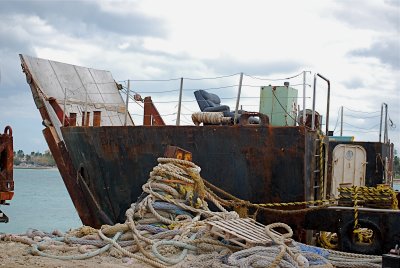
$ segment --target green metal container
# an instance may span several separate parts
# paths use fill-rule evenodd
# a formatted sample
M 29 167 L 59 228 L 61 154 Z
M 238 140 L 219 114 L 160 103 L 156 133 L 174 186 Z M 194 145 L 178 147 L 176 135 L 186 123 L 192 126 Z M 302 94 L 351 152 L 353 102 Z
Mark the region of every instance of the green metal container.
M 354 140 L 354 136 L 329 136 L 329 141 L 344 142 L 353 142 Z
M 263 86 L 260 90 L 260 112 L 269 116 L 270 121 L 270 125 L 275 126 L 296 126 L 297 108 L 297 101 L 298 93 L 297 89 L 286 86 Z

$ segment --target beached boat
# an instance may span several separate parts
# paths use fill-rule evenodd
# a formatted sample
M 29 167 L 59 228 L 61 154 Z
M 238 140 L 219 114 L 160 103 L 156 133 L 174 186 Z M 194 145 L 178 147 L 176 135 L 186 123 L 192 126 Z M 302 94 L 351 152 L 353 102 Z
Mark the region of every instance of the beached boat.
M 21 55 L 21 62 L 36 105 L 43 119 L 44 129 L 43 134 L 55 159 L 67 189 L 83 223 L 94 227 L 125 221 L 125 210 L 141 196 L 143 184 L 147 181 L 149 173 L 170 146 L 177 146 L 191 153 L 194 162 L 202 168 L 201 176 L 220 189 L 252 204 L 275 204 L 279 209 L 253 209 L 245 203 L 235 204 L 235 208 L 263 223 L 284 222 L 295 228 L 297 240 L 311 239 L 305 230 L 322 230 L 339 233 L 339 249 L 354 251 L 365 251 L 346 241 L 344 232 L 338 232 L 355 220 L 352 209 L 332 208 L 308 208 L 319 202 L 333 197 L 340 182 L 365 187 L 391 182 L 390 164 L 393 159 L 393 145 L 387 141 L 370 143 L 349 141 L 340 142 L 321 134 L 321 118 L 315 111 L 315 101 L 311 112 L 296 112 L 297 102 L 295 91 L 287 84 L 280 86 L 263 86 L 260 90 L 260 111 L 252 113 L 238 110 L 238 104 L 234 112 L 220 104 L 218 96 L 198 90 L 195 94 L 201 113 L 197 113 L 192 117 L 197 125 L 165 125 L 150 97 L 135 96 L 135 100 L 143 102 L 144 110 L 143 125 L 136 127 L 128 111 L 129 90 L 125 102 L 121 96 L 121 85 L 115 82 L 110 72 L 77 66 Z M 359 212 L 360 221 L 373 222 L 377 227 L 375 240 L 380 242 L 367 253 L 380 253 L 394 247 L 400 236 L 400 230 L 394 227 L 400 222 L 399 211 L 368 208 Z M 328 82 L 327 112 L 325 133 L 328 134 L 329 118 L 329 80 L 317 73 L 314 79 L 321 78 Z M 347 176 L 339 176 L 340 172 Z

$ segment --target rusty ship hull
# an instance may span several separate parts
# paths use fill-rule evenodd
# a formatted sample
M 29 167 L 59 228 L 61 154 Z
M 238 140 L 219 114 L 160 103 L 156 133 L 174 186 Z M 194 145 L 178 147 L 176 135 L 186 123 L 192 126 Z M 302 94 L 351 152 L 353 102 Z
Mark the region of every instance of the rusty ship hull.
M 130 127 L 70 127 L 62 128 L 63 137 L 75 170 L 81 173 L 87 187 L 94 199 L 91 203 L 98 203 L 103 211 L 96 211 L 97 215 L 107 216 L 101 222 L 124 222 L 125 212 L 132 202 L 135 202 L 142 192 L 141 186 L 147 181 L 151 170 L 157 163 L 157 156 L 162 156 L 168 145 L 178 146 L 192 153 L 194 162 L 202 168 L 201 176 L 218 187 L 244 200 L 248 200 L 254 203 L 285 202 L 310 200 L 313 190 L 312 156 L 315 149 L 316 132 L 309 132 L 303 127 L 275 127 L 241 126 L 234 127 L 224 126 L 207 126 L 203 127 L 187 126 L 159 126 L 155 127 L 134 126 Z M 269 217 L 261 213 L 257 216 L 263 222 L 279 220 L 278 215 Z
M 150 171 L 157 163 L 157 158 L 162 157 L 168 146 L 177 146 L 192 153 L 193 161 L 202 168 L 201 176 L 217 187 L 241 199 L 254 203 L 278 203 L 310 201 L 330 197 L 332 175 L 332 147 L 328 137 L 321 137 L 317 131 L 303 125 L 278 127 L 265 124 L 212 125 L 194 126 L 166 126 L 149 96 L 144 99 L 143 127 L 135 125 L 120 94 L 121 89 L 109 72 L 20 55 L 22 65 L 36 105 L 42 117 L 44 128 L 43 133 L 74 205 L 84 225 L 99 227 L 103 224 L 113 224 L 125 221 L 125 210 L 142 195 L 142 185 L 148 180 Z M 247 211 L 249 215 L 264 223 L 281 221 L 289 224 L 295 229 L 296 239 L 306 241 L 306 229 L 337 231 L 339 236 L 338 248 L 356 252 L 360 252 L 343 244 L 340 232 L 342 227 L 352 221 L 351 210 L 332 208 L 312 210 L 307 213 L 298 213 L 297 209 L 307 208 L 304 204 L 289 208 L 293 213 L 282 210 Z M 359 219 L 375 221 L 384 242 L 371 253 L 379 254 L 398 243 L 400 218 L 398 211 L 360 209 Z M 393 145 L 382 143 L 357 143 L 369 149 L 366 186 L 373 186 L 386 180 L 387 168 L 382 164 L 373 161 L 378 155 L 389 162 L 393 159 Z

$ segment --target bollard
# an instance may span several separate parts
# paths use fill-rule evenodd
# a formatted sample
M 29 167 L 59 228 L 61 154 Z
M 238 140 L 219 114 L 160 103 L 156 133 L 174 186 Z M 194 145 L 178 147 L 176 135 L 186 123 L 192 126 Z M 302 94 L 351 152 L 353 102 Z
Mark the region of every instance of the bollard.
M 84 112 L 82 115 L 82 126 L 89 126 L 90 114 L 90 112 Z M 85 113 L 86 115 L 86 120 L 85 117 Z
M 69 126 L 76 126 L 76 122 L 77 114 L 75 113 L 70 113 L 69 118 Z
M 100 126 L 101 122 L 101 111 L 94 111 L 93 114 L 93 126 L 97 126 L 96 127 Z

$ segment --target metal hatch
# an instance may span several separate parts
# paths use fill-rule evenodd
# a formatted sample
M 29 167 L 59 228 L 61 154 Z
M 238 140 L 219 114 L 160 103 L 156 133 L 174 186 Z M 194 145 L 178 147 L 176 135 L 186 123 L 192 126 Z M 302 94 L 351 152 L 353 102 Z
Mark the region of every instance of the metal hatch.
M 51 119 L 53 125 L 60 127 L 62 122 L 58 122 L 57 118 L 49 102 L 51 98 L 55 99 L 58 104 L 67 116 L 71 112 L 76 113 L 78 119 L 83 117 L 84 111 L 88 111 L 92 115 L 94 111 L 101 111 L 101 126 L 119 126 L 124 125 L 126 109 L 125 104 L 120 94 L 115 81 L 109 71 L 98 70 L 44 59 L 37 58 L 25 55 L 20 55 L 22 62 L 29 71 L 30 76 L 36 83 L 36 90 L 42 99 Z M 133 125 L 133 121 L 128 113 L 127 121 L 127 125 Z M 81 125 L 80 120 L 77 120 L 77 125 Z
M 340 184 L 344 183 L 348 183 L 352 185 L 359 186 L 365 186 L 366 160 L 366 151 L 362 146 L 356 145 L 340 144 L 335 147 L 333 151 L 332 166 L 333 171 L 332 178 L 332 193 L 337 197 L 338 193 L 337 187 L 338 188 Z

